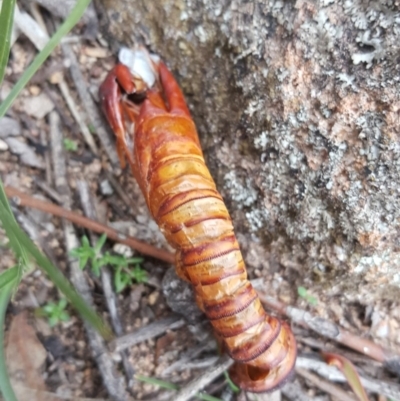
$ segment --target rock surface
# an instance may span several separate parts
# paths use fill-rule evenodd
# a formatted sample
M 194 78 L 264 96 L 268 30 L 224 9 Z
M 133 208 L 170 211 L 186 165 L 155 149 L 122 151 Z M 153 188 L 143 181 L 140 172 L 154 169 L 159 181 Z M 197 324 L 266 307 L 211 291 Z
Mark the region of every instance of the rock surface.
M 292 287 L 303 285 L 327 300 L 346 294 L 347 301 L 365 304 L 378 301 L 399 299 L 400 287 L 399 219 L 400 215 L 400 61 L 400 24 L 399 1 L 330 0 L 320 1 L 227 1 L 195 0 L 191 1 L 103 0 L 96 5 L 105 9 L 101 23 L 114 40 L 114 50 L 120 45 L 143 44 L 164 58 L 183 88 L 195 120 L 211 172 L 228 205 L 248 265 L 266 277 L 277 272 Z

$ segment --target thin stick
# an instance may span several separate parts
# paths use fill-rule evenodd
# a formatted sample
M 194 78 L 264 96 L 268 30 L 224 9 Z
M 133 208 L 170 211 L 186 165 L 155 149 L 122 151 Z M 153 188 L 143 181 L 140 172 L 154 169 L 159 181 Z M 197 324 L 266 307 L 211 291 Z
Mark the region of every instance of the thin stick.
M 50 202 L 40 200 L 24 193 L 13 187 L 8 186 L 4 188 L 6 193 L 9 198 L 17 198 L 16 201 L 19 205 L 34 208 L 68 220 L 73 223 L 100 234 L 105 233 L 109 239 L 127 245 L 141 253 L 166 262 L 169 263 L 174 264 L 175 260 L 173 254 L 167 251 L 155 247 L 131 237 L 129 237 L 107 226 L 64 208 L 56 205 Z
M 194 347 L 192 347 L 186 352 L 182 355 L 180 359 L 173 363 L 169 366 L 161 373 L 161 377 L 166 377 L 175 371 L 179 371 L 187 368 L 189 361 L 193 361 L 199 354 L 208 348 L 210 348 L 210 341 L 211 337 L 207 337 L 205 341 Z
M 37 186 L 51 198 L 58 203 L 62 203 L 60 202 L 62 201 L 60 196 L 48 183 L 41 180 L 37 178 L 35 178 L 34 181 Z M 51 181 L 48 182 L 51 183 Z
M 297 380 L 293 382 L 289 382 L 284 385 L 281 390 L 282 393 L 288 400 L 293 401 L 310 401 L 310 398 L 308 394 L 306 394 L 304 388 L 300 385 L 298 381 Z
M 4 116 L 18 95 L 40 67 L 58 44 L 62 38 L 64 36 L 75 26 L 83 14 L 90 2 L 90 0 L 82 0 L 77 2 L 68 17 L 53 36 L 52 36 L 43 49 L 35 58 L 29 67 L 24 72 L 4 101 L 0 105 L 0 118 Z M 9 4 L 11 2 L 5 2 L 5 4 Z
M 94 154 L 98 156 L 98 150 L 91 133 L 78 110 L 73 99 L 71 95 L 68 87 L 64 79 L 61 79 L 58 85 L 61 93 L 64 98 L 69 109 L 72 115 L 78 124 L 80 128 L 83 137 L 86 143 Z
M 174 401 L 186 401 L 190 399 L 210 383 L 212 382 L 225 371 L 233 364 L 233 360 L 226 355 L 224 355 L 217 364 L 213 367 L 208 369 L 204 374 L 190 382 L 177 393 L 174 397 Z
M 45 152 L 44 156 L 45 168 L 46 178 L 46 182 L 49 186 L 52 182 L 52 173 L 50 156 L 49 152 Z M 40 139 L 42 144 L 44 145 L 48 143 L 47 136 L 48 138 L 48 132 L 47 134 L 46 130 L 41 130 L 40 133 Z
M 98 155 L 98 150 L 93 138 L 93 137 L 84 121 L 79 112 L 70 93 L 69 89 L 63 77 L 62 76 L 59 82 L 58 81 L 58 86 L 62 95 L 63 96 L 70 111 L 72 115 L 75 119 L 79 126 L 84 139 L 87 144 L 91 150 L 95 155 Z M 38 33 L 38 38 L 44 38 L 45 40 L 42 46 L 39 40 L 33 40 L 34 45 L 41 51 L 45 44 L 48 40 L 49 36 L 40 14 L 38 11 L 35 16 L 43 23 L 40 24 L 34 20 L 32 20 L 35 30 L 33 31 Z M 32 39 L 32 35 L 28 35 L 21 23 L 20 28 L 26 35 Z M 22 15 L 19 11 L 17 6 L 16 11 L 16 16 L 18 13 Z M 32 18 L 27 14 L 25 13 L 27 17 Z
M 322 390 L 330 394 L 338 399 L 342 401 L 356 401 L 358 400 L 337 386 L 327 381 L 322 379 L 318 376 L 306 370 L 301 368 L 297 368 L 296 373 L 305 378 Z
M 39 245 L 39 246 L 45 253 L 53 264 L 53 265 L 57 265 L 57 260 L 54 255 L 54 253 L 52 249 L 44 238 L 39 233 L 41 229 L 38 224 L 29 212 L 25 214 L 15 209 L 14 213 L 18 222 L 24 230 L 35 243 Z
M 100 140 L 102 145 L 103 146 L 114 169 L 119 170 L 120 163 L 115 149 L 115 145 L 111 142 L 110 136 L 102 124 L 102 119 L 98 110 L 98 109 L 91 96 L 87 85 L 80 70 L 76 57 L 70 46 L 64 42 L 61 46 L 65 57 L 71 62 L 70 67 L 71 76 L 74 82 L 83 106 L 86 110 L 89 119 L 95 129 L 96 133 Z
M 168 317 L 149 324 L 131 333 L 125 335 L 116 339 L 110 343 L 110 348 L 115 351 L 118 352 L 131 347 L 144 341 L 151 339 L 164 333 L 168 330 L 176 329 L 181 327 L 186 324 L 184 320 L 175 315 L 172 316 Z
M 113 174 L 106 170 L 105 169 L 105 174 L 107 179 L 118 195 L 122 200 L 131 210 L 135 210 L 133 207 L 131 199 L 123 189 L 119 183 L 114 177 Z
M 330 381 L 347 382 L 347 380 L 337 367 L 327 365 L 326 363 L 318 360 L 302 357 L 298 357 L 296 363 L 296 369 L 303 368 L 308 370 L 312 370 Z M 394 400 L 400 400 L 400 386 L 396 383 L 387 382 L 382 380 L 378 380 L 360 375 L 361 382 L 365 390 L 384 395 Z

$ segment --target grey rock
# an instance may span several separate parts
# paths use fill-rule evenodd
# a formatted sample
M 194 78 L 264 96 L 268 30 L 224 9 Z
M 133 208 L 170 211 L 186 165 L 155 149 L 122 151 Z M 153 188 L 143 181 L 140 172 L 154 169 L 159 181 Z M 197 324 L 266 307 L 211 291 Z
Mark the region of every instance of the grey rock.
M 105 179 L 100 182 L 100 189 L 102 194 L 107 196 L 113 194 L 113 189 L 109 181 Z
M 43 92 L 38 95 L 25 98 L 22 103 L 22 107 L 25 112 L 29 115 L 35 118 L 39 119 L 43 118 L 55 108 L 54 104 L 48 96 Z
M 398 59 L 400 48 L 400 15 L 397 1 L 338 0 L 312 1 L 227 1 L 196 0 L 188 2 L 168 0 L 161 2 L 118 0 L 105 10 L 103 24 L 115 38 L 114 47 L 143 43 L 163 57 L 181 84 L 193 115 L 211 172 L 228 205 L 246 257 L 253 244 L 261 244 L 264 250 L 249 268 L 257 267 L 264 274 L 272 273 L 271 259 L 293 287 L 304 285 L 327 299 L 346 294 L 347 301 L 359 301 L 366 305 L 379 299 L 399 300 L 400 291 L 400 223 L 400 66 Z
M 5 141 L 9 147 L 11 152 L 19 156 L 22 163 L 28 166 L 40 169 L 44 169 L 44 163 L 42 159 L 36 155 L 33 149 L 24 142 L 16 138 L 12 137 L 7 137 Z
M 174 268 L 169 268 L 163 278 L 161 285 L 163 293 L 166 299 L 167 304 L 171 309 L 173 311 L 182 315 L 191 323 L 195 323 L 201 320 L 202 313 L 196 305 L 192 287 L 189 283 L 182 280 L 176 275 Z
M 0 138 L 5 138 L 11 136 L 17 136 L 21 134 L 21 128 L 20 123 L 12 118 L 8 117 L 4 117 L 0 119 Z

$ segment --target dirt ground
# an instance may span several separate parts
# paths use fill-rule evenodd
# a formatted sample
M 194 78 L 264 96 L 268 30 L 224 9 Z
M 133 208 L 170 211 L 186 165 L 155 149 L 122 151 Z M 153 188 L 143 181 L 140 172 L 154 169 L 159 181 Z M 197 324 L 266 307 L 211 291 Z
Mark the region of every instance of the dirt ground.
M 6 349 L 9 369 L 20 400 L 103 400 L 114 399 L 157 400 L 174 399 L 176 392 L 134 379 L 133 373 L 184 386 L 191 380 L 202 376 L 217 363 L 217 346 L 203 317 L 199 316 L 184 322 L 169 306 L 185 311 L 188 318 L 195 314 L 191 297 L 183 301 L 167 291 L 169 299 L 163 294 L 163 279 L 169 265 L 154 258 L 146 258 L 142 265 L 148 276 L 146 283 L 133 283 L 117 295 L 113 289 L 113 278 L 97 277 L 87 269 L 80 277 L 85 280 L 97 311 L 109 322 L 116 318 L 120 323 L 119 329 L 113 324 L 116 338 L 143 329 L 149 339 L 135 338 L 136 343 L 118 353 L 103 343 L 95 350 L 82 321 L 70 307 L 66 308 L 70 318 L 51 327 L 48 319 L 40 315 L 41 308 L 50 302 L 58 302 L 61 294 L 38 267 L 24 277 L 8 309 L 6 330 L 8 338 Z M 98 113 L 98 87 L 116 60 L 100 32 L 90 39 L 85 38 L 85 26 L 80 24 L 54 53 L 23 91 L 0 124 L 0 171 L 3 182 L 35 197 L 61 205 L 83 215 L 81 184 L 85 186 L 97 220 L 129 235 L 155 246 L 169 249 L 155 223 L 151 221 L 143 198 L 129 171 L 120 171 L 113 146 L 113 139 L 102 117 L 92 115 L 90 105 L 83 100 L 78 86 L 91 98 Z M 250 278 L 256 279 L 261 292 L 268 291 L 268 296 L 297 308 L 291 316 L 307 320 L 302 311 L 327 320 L 314 322 L 314 330 L 301 324 L 291 323 L 298 342 L 301 361 L 294 380 L 273 394 L 255 396 L 243 393 L 236 394 L 222 375 L 207 383 L 204 392 L 224 400 L 357 400 L 341 376 L 323 362 L 320 350 L 335 352 L 352 361 L 366 381 L 365 387 L 371 400 L 400 400 L 399 371 L 400 311 L 397 305 L 388 301 L 366 308 L 350 303 L 345 310 L 339 300 L 327 310 L 323 299 L 316 299 L 310 294 L 294 295 L 290 277 L 282 277 L 278 267 L 273 275 L 254 269 L 249 271 Z M 66 227 L 59 217 L 30 208 L 18 207 L 17 199 L 12 199 L 13 210 L 22 226 L 63 273 L 69 277 L 74 273 L 68 253 L 71 246 L 84 235 L 94 234 L 74 224 L 71 235 L 74 239 L 66 238 Z M 34 43 L 21 34 L 13 45 L 5 80 L 0 90 L 0 100 L 4 98 L 37 53 Z M 328 321 L 355 335 L 352 345 L 362 339 L 372 340 L 386 349 L 386 357 L 379 362 L 325 336 L 323 326 Z M 56 26 L 49 11 L 36 8 L 38 21 L 51 34 Z M 4 232 L 0 234 L 2 271 L 14 265 L 13 256 L 5 246 Z M 105 381 L 103 359 L 99 357 L 99 349 L 108 356 L 114 376 Z M 116 311 L 110 311 L 104 289 L 104 280 L 111 284 L 112 297 L 116 300 Z M 104 249 L 119 253 L 128 251 L 117 247 L 114 242 L 108 240 Z M 93 142 L 83 139 L 82 126 L 86 128 Z M 388 354 L 394 359 L 392 373 L 388 369 Z M 109 144 L 100 136 L 99 127 L 109 136 Z M 65 171 L 59 166 L 61 153 L 65 160 Z M 159 322 L 162 327 L 157 335 L 153 324 Z M 179 296 L 187 291 L 178 287 Z

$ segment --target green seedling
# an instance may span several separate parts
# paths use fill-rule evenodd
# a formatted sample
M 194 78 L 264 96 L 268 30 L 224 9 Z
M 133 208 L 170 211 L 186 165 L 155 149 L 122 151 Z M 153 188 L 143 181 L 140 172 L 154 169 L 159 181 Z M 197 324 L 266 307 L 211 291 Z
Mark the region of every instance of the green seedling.
M 90 124 L 90 122 L 87 126 L 91 134 L 95 134 L 96 133 L 96 129 L 93 124 Z
M 79 260 L 79 268 L 83 269 L 89 264 L 93 273 L 96 277 L 100 277 L 100 270 L 107 262 L 103 260 L 101 250 L 104 245 L 107 238 L 104 233 L 98 240 L 94 246 L 94 247 L 91 246 L 88 238 L 85 236 L 82 237 L 81 247 L 74 249 L 69 254 Z
M 115 289 L 117 293 L 122 292 L 126 287 L 131 285 L 133 282 L 142 283 L 147 281 L 147 273 L 141 268 L 139 264 L 142 260 L 141 258 L 137 258 L 127 259 L 124 257 L 120 257 L 125 263 L 120 263 L 115 266 L 114 281 Z M 127 266 L 135 262 L 135 267 L 132 269 Z
M 78 143 L 75 141 L 68 138 L 64 138 L 63 143 L 64 144 L 64 148 L 68 151 L 76 152 L 78 148 Z
M 39 314 L 43 316 L 47 317 L 50 327 L 53 327 L 62 322 L 67 322 L 70 318 L 70 316 L 66 310 L 65 310 L 68 304 L 67 298 L 62 298 L 58 303 L 50 302 L 45 305 L 39 310 Z
M 81 247 L 72 250 L 70 254 L 78 259 L 80 268 L 84 269 L 88 264 L 96 277 L 100 276 L 101 267 L 108 265 L 114 269 L 114 284 L 116 292 L 119 293 L 134 282 L 141 283 L 147 281 L 147 273 L 140 267 L 140 263 L 144 260 L 141 258 L 127 258 L 122 255 L 113 255 L 108 252 L 103 254 L 101 252 L 106 240 L 106 236 L 104 233 L 93 247 L 91 246 L 89 240 L 85 235 L 82 239 L 82 243 Z M 132 270 L 132 265 L 134 266 Z
M 297 290 L 298 290 L 298 295 L 302 298 L 306 300 L 310 305 L 315 306 L 316 306 L 318 302 L 317 298 L 309 294 L 308 293 L 307 289 L 305 287 L 299 286 Z

